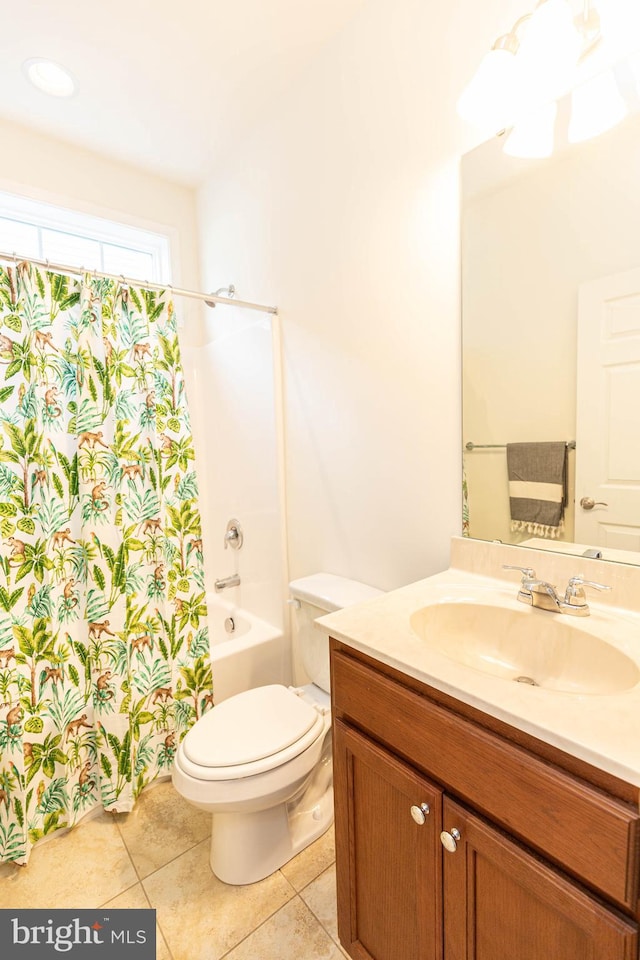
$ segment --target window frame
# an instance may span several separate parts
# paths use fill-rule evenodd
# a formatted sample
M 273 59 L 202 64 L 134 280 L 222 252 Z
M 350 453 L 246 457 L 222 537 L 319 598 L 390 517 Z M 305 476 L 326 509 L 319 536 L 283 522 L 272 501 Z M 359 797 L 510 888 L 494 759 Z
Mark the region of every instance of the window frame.
M 119 271 L 104 269 L 104 246 L 119 247 L 124 250 L 151 256 L 151 268 L 146 276 L 136 276 L 129 271 L 126 276 L 141 283 L 148 282 L 171 285 L 172 276 L 172 254 L 170 236 L 153 231 L 132 226 L 122 222 L 0 190 L 0 218 L 35 227 L 39 252 L 37 256 L 19 250 L 0 250 L 5 255 L 43 260 L 80 270 L 103 272 L 116 275 Z M 50 229 L 74 237 L 93 241 L 99 244 L 100 263 L 70 263 L 66 256 L 63 263 L 53 256 L 46 257 L 43 252 L 42 231 Z

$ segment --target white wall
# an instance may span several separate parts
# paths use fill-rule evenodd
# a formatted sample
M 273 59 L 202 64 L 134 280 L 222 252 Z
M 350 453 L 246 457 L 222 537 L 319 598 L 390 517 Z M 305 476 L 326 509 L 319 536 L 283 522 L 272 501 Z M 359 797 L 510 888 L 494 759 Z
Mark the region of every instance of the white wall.
M 455 99 L 489 45 L 522 12 L 522 4 L 495 1 L 481 6 L 465 0 L 445 4 L 420 0 L 371 0 L 351 23 L 332 39 L 253 132 L 208 178 L 199 195 L 204 284 L 234 281 L 240 296 L 279 305 L 284 332 L 290 573 L 293 578 L 322 569 L 389 589 L 435 572 L 448 564 L 450 536 L 460 532 L 460 430 L 458 161 L 471 136 L 455 117 Z

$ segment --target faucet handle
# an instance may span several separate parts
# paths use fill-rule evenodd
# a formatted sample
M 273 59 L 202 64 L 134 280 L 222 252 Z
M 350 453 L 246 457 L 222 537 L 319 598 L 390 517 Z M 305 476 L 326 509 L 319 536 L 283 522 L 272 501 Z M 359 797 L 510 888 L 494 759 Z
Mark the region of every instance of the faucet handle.
M 577 575 L 569 579 L 565 595 L 565 599 L 570 603 L 572 598 L 576 598 L 580 599 L 584 598 L 584 587 L 590 587 L 601 591 L 612 590 L 611 586 L 592 581 L 585 580 L 581 575 Z
M 230 546 L 235 550 L 239 550 L 243 544 L 243 533 L 239 521 L 235 519 L 232 519 L 228 521 L 224 538 L 224 548 L 226 549 Z
M 528 579 L 536 579 L 536 573 L 534 569 L 529 567 L 523 567 L 515 565 L 511 565 L 503 564 L 501 568 L 508 570 L 516 570 L 521 572 L 523 576 L 523 580 Z

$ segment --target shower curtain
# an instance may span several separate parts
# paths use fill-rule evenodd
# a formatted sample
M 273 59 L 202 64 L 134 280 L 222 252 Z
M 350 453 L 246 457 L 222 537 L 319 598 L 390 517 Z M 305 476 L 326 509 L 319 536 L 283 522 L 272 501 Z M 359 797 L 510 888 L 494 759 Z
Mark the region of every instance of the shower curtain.
M 470 537 L 470 522 L 469 501 L 468 484 L 463 454 L 462 481 L 462 536 L 466 537 Z
M 213 702 L 196 474 L 173 305 L 165 295 L 89 275 L 74 279 L 25 263 L 0 269 L 0 861 L 27 862 L 32 843 L 53 831 L 70 826 L 96 806 L 127 812 L 147 783 L 169 772 L 181 736 Z

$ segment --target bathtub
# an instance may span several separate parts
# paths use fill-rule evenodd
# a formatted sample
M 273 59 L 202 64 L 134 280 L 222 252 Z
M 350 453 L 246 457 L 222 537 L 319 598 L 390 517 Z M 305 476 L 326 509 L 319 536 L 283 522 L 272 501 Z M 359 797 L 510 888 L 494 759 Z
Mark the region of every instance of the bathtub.
M 214 697 L 216 704 L 235 694 L 257 686 L 274 683 L 291 684 L 291 659 L 289 647 L 282 630 L 231 603 L 223 600 L 215 593 L 206 593 L 214 692 Z M 226 629 L 233 626 L 232 631 Z

